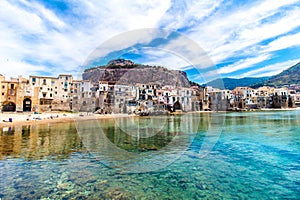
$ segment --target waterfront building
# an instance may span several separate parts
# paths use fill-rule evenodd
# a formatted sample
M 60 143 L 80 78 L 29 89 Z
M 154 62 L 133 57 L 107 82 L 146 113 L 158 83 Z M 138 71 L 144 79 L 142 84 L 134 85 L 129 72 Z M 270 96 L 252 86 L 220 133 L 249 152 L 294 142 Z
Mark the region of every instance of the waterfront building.
M 280 88 L 276 88 L 275 87 L 274 92 L 272 96 L 273 100 L 273 108 L 288 108 L 288 89 L 284 87 Z
M 32 92 L 30 97 L 29 97 L 32 101 L 32 110 L 37 112 L 41 112 L 55 110 L 70 110 L 71 88 L 72 83 L 73 79 L 72 75 L 64 75 L 62 74 L 57 77 L 37 76 L 29 76 L 29 84 Z
M 228 100 L 225 94 L 220 90 L 221 91 L 217 91 L 211 92 L 209 94 L 209 101 L 210 109 L 214 111 L 226 111 L 228 106 Z
M 192 89 L 191 100 L 192 111 L 202 111 L 203 109 L 203 98 L 200 97 L 205 95 L 202 94 L 203 90 L 200 89 L 204 89 L 202 87 L 194 86 L 192 86 L 191 89 Z
M 171 85 L 162 86 L 156 83 L 128 85 L 105 81 L 101 80 L 94 85 L 90 80 L 73 80 L 72 75 L 62 74 L 57 77 L 37 76 L 31 76 L 27 79 L 21 76 L 7 80 L 0 74 L 0 109 L 3 111 L 19 112 L 26 111 L 41 112 L 50 111 L 64 111 L 108 113 L 133 113 L 139 111 L 155 112 L 158 111 L 183 112 L 207 110 L 219 111 L 224 110 L 254 109 L 267 108 L 283 108 L 294 107 L 299 104 L 300 100 L 298 86 L 294 85 L 289 88 L 284 87 L 280 88 L 276 88 L 265 86 L 255 89 L 248 87 L 238 87 L 233 90 L 223 90 L 209 86 L 205 87 L 193 86 L 189 88 L 185 87 L 178 87 Z
M 89 112 L 94 112 L 99 105 L 99 94 L 96 87 L 88 80 L 74 80 L 72 84 L 71 90 L 72 96 L 71 103 L 71 107 L 72 111 Z
M 24 90 L 25 86 L 28 82 L 29 81 L 21 76 L 17 78 L 11 78 L 10 80 L 6 80 L 4 75 L 0 75 L 0 110 L 3 112 L 16 112 L 14 111 L 20 112 L 25 111 L 29 111 L 31 106 L 31 102 L 26 98 L 24 100 Z
M 300 107 L 300 92 L 297 92 L 295 95 L 295 106 Z

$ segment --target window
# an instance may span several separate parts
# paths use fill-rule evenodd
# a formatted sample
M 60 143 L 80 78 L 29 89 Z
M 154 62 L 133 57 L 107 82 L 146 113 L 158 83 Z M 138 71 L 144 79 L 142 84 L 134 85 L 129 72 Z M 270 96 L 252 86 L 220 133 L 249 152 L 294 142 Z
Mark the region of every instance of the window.
M 55 94 L 57 94 L 57 91 L 55 91 Z
M 46 85 L 46 79 L 43 80 L 43 85 Z
M 84 93 L 82 93 L 82 98 L 84 98 Z
M 68 80 L 68 76 L 66 76 L 66 80 Z
M 11 89 L 14 89 L 14 84 L 11 84 Z
M 6 86 L 2 85 L 2 89 L 5 89 L 5 87 Z
M 2 95 L 3 97 L 5 93 L 2 93 Z
M 86 106 L 86 101 L 83 101 L 83 106 Z
M 69 91 L 67 90 L 69 89 L 64 89 L 65 92 Z
M 42 94 L 44 99 L 46 97 L 46 93 L 45 93 Z
M 32 79 L 33 84 L 34 83 L 36 82 L 36 78 L 34 76 Z
M 42 105 L 51 105 L 51 100 L 42 100 L 41 98 L 40 103 Z
M 52 98 L 52 93 L 50 93 L 50 97 Z
M 55 81 L 51 81 L 51 85 L 54 85 L 55 83 Z
M 12 89 L 9 91 L 9 95 L 13 96 L 14 94 L 15 96 L 15 91 Z

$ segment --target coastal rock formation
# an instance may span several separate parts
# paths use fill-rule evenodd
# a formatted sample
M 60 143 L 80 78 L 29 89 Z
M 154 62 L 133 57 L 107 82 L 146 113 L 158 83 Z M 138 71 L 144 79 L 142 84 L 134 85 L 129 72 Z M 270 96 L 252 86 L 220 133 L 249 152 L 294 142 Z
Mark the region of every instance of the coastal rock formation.
M 85 70 L 82 76 L 84 80 L 90 80 L 94 83 L 96 83 L 100 80 L 104 81 L 115 82 L 119 84 L 126 84 L 130 85 L 135 84 L 159 84 L 163 86 L 166 85 L 172 85 L 178 87 L 189 87 L 190 85 L 189 81 L 185 72 L 177 70 L 170 70 L 164 67 L 156 66 L 142 65 L 136 64 L 131 61 L 122 59 L 118 59 L 109 62 L 107 66 L 101 66 Z

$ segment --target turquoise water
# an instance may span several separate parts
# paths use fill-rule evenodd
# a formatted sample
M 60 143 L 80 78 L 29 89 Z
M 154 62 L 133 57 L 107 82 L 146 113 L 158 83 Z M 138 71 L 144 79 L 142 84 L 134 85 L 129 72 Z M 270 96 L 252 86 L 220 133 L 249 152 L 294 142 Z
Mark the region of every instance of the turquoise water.
M 0 199 L 300 199 L 300 111 L 269 112 L 219 113 L 188 114 L 180 116 L 131 118 L 119 118 L 95 121 L 76 121 L 71 123 L 10 127 L 5 127 L 0 133 Z

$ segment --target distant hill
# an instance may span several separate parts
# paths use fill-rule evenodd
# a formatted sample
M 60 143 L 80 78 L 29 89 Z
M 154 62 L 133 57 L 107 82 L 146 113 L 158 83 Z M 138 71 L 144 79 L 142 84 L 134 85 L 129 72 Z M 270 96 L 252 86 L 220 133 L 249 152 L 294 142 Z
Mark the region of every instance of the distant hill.
M 136 64 L 131 61 L 123 59 L 118 59 L 110 61 L 106 66 L 100 66 L 88 69 L 86 69 L 82 75 L 83 80 L 90 80 L 94 83 L 96 83 L 100 80 L 102 81 L 115 82 L 118 84 L 159 84 L 163 86 L 166 85 L 173 85 L 179 87 L 190 87 L 190 83 L 185 72 L 177 70 L 170 70 L 164 67 Z
M 280 86 L 294 84 L 300 84 L 300 62 L 295 65 L 282 72 L 277 75 L 273 76 L 269 79 L 263 82 L 262 85 L 276 86 Z
M 222 89 L 228 89 L 232 90 L 236 87 L 241 86 L 239 87 L 248 86 L 253 88 L 257 88 L 265 85 L 270 86 L 278 87 L 286 85 L 295 84 L 300 84 L 300 62 L 295 65 L 287 69 L 277 75 L 269 77 L 253 78 L 248 77 L 239 79 L 226 78 L 222 79 L 218 79 L 208 82 L 207 85 Z
M 238 79 L 228 78 L 218 79 L 211 81 L 206 84 L 207 86 L 211 86 L 216 88 L 233 90 L 234 88 L 239 87 L 251 86 L 254 85 L 259 84 L 269 79 L 271 77 L 263 77 L 257 78 L 247 77 L 245 78 Z

